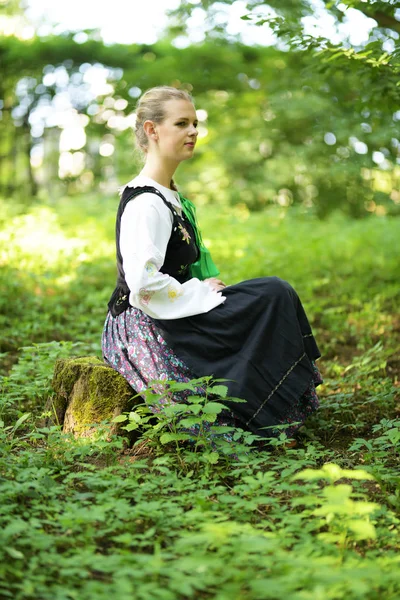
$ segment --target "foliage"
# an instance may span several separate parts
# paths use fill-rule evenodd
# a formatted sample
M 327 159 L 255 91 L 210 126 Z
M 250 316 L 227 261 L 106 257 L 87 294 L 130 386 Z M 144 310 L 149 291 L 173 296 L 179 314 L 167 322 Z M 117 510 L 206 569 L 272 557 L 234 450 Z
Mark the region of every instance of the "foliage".
M 269 3 L 280 15 L 271 24 L 287 45 L 272 47 L 248 46 L 222 36 L 211 35 L 202 43 L 179 49 L 174 43 L 178 30 L 153 45 L 105 45 L 89 32 L 86 43 L 75 43 L 73 34 L 26 40 L 9 37 L 0 40 L 0 54 L 4 75 L 0 84 L 1 126 L 3 134 L 0 141 L 0 191 L 4 198 L 15 197 L 26 204 L 32 197 L 57 199 L 65 193 L 83 193 L 99 182 L 107 192 L 130 179 L 140 166 L 140 158 L 133 154 L 134 105 L 140 92 L 154 85 L 169 84 L 193 91 L 197 107 L 203 111 L 196 157 L 181 176 L 181 183 L 198 203 L 225 205 L 244 204 L 256 212 L 272 204 L 313 206 L 319 216 L 324 217 L 338 207 L 355 218 L 371 212 L 398 214 L 400 202 L 398 156 L 400 144 L 398 137 L 398 54 L 381 50 L 385 39 L 381 29 L 375 31 L 367 47 L 353 48 L 346 42 L 337 46 L 302 33 L 300 17 L 310 13 L 310 3 L 304 2 Z M 63 149 L 65 140 L 67 113 L 79 136 Z M 70 104 L 66 113 L 60 115 L 57 109 L 61 97 Z M 94 76 L 104 81 L 97 91 L 89 84 Z M 337 19 L 344 18 L 340 9 L 332 5 L 330 9 Z M 259 24 L 256 5 L 248 18 Z M 182 3 L 180 11 L 193 10 L 193 3 Z
M 0 597 L 18 600 L 132 600 L 203 600 L 340 600 L 395 600 L 400 596 L 399 541 L 400 488 L 398 474 L 399 446 L 399 306 L 398 185 L 398 22 L 394 2 L 348 0 L 323 3 L 339 23 L 345 16 L 344 7 L 355 7 L 378 21 L 365 47 L 354 47 L 347 41 L 335 47 L 329 40 L 304 35 L 301 19 L 317 6 L 308 0 L 248 1 L 246 20 L 273 28 L 278 38 L 277 48 L 249 47 L 227 37 L 225 27 L 214 26 L 213 14 L 224 2 L 181 2 L 180 15 L 205 7 L 212 27 L 205 42 L 179 50 L 173 40 L 186 31 L 178 26 L 154 46 L 106 46 L 91 32 L 86 43 L 77 44 L 72 35 L 24 40 L 11 37 L 0 39 L 2 78 L 0 82 L 0 187 L 1 191 L 0 338 Z M 192 392 L 186 404 L 173 404 L 172 397 L 180 384 L 164 381 L 165 410 L 154 415 L 145 404 L 118 419 L 127 430 L 140 429 L 141 439 L 129 450 L 121 439 L 109 435 L 111 423 L 101 423 L 92 439 L 74 439 L 54 427 L 43 427 L 42 412 L 50 397 L 54 361 L 60 357 L 100 353 L 100 334 L 115 275 L 113 235 L 117 184 L 131 177 L 139 163 L 131 156 L 133 105 L 141 90 L 163 82 L 194 91 L 198 108 L 203 110 L 197 156 L 179 174 L 183 190 L 197 202 L 205 238 L 226 282 L 274 274 L 291 281 L 302 296 L 322 351 L 321 407 L 300 431 L 297 448 L 291 448 L 284 432 L 266 447 L 238 428 L 212 425 L 227 399 L 223 383 L 204 379 L 185 384 Z M 40 117 L 63 96 L 70 101 L 69 115 L 85 131 L 86 143 L 60 155 L 59 144 L 63 124 Z M 89 89 L 91 68 L 102 74 L 104 87 L 95 93 Z M 159 402 L 159 387 L 146 393 L 148 405 Z M 261 5 L 276 11 L 267 19 L 257 14 Z M 102 143 L 115 151 L 108 157 L 98 153 Z M 66 159 L 83 168 L 61 171 Z M 361 221 L 347 220 L 343 215 L 372 215 Z M 93 195 L 94 184 L 110 195 Z M 18 4 L 9 0 L 7 12 Z
M 398 42 L 400 30 L 400 24 L 396 0 L 347 0 L 340 2 L 325 0 L 318 2 L 314 0 L 303 0 L 296 2 L 289 0 L 251 0 L 246 6 L 242 19 L 258 27 L 268 28 L 275 34 L 278 46 L 295 51 L 309 51 L 315 68 L 327 72 L 332 75 L 339 70 L 344 73 L 355 69 L 362 89 L 363 102 L 367 101 L 378 107 L 383 99 L 392 103 L 393 107 L 397 106 L 399 97 L 398 82 L 400 71 L 400 58 Z M 184 34 L 186 30 L 185 22 L 195 9 L 197 13 L 202 8 L 208 22 L 208 37 L 213 39 L 217 36 L 227 39 L 226 26 L 227 13 L 221 10 L 224 4 L 230 4 L 230 0 L 201 0 L 194 5 L 190 0 L 182 0 L 178 8 L 169 12 L 175 17 L 174 32 Z M 335 28 L 346 20 L 348 13 L 356 11 L 371 19 L 369 39 L 356 45 L 349 36 L 343 38 L 339 43 L 330 41 Z M 316 26 L 319 18 L 329 22 L 329 16 L 334 24 L 330 30 L 326 28 L 311 34 L 306 26 L 306 20 L 312 18 Z
M 177 458 L 181 461 L 182 469 L 185 470 L 185 462 L 192 473 L 197 471 L 193 468 L 206 463 L 215 464 L 224 458 L 236 456 L 238 452 L 248 451 L 251 444 L 258 440 L 258 436 L 244 431 L 230 423 L 228 419 L 224 425 L 224 415 L 227 411 L 224 402 L 239 403 L 244 401 L 238 398 L 227 397 L 227 387 L 219 384 L 220 380 L 214 380 L 210 377 L 204 377 L 185 383 L 170 381 L 155 381 L 144 394 L 144 404 L 127 413 L 118 416 L 113 419 L 113 423 L 126 423 L 121 428 L 129 431 L 138 430 L 147 446 L 155 450 L 159 454 L 164 454 L 166 444 L 173 444 Z M 175 394 L 187 389 L 192 392 L 183 404 L 174 401 Z M 200 453 L 192 461 L 188 461 L 189 455 L 183 451 L 188 444 L 193 454 Z M 162 402 L 162 411 L 158 408 Z
M 31 598 L 106 598 L 115 593 L 120 599 L 153 597 L 162 598 L 295 598 L 297 594 L 323 598 L 395 598 L 399 588 L 396 552 L 398 523 L 393 514 L 382 506 L 366 501 L 362 486 L 370 477 L 363 471 L 343 471 L 333 465 L 314 471 L 318 458 L 317 448 L 266 457 L 254 454 L 243 456 L 226 470 L 219 467 L 193 475 L 190 471 L 184 474 L 170 453 L 152 460 L 144 459 L 101 467 L 91 462 L 87 447 L 64 442 L 56 432 L 37 431 L 36 436 L 48 436 L 46 449 L 37 448 L 32 461 L 32 453 L 21 447 L 6 464 L 2 458 L 3 486 L 2 522 L 2 595 L 18 599 Z M 355 483 L 323 483 L 326 474 L 333 471 Z M 385 557 L 378 551 L 381 544 L 385 545 Z
M 200 207 L 199 214 L 204 239 L 215 257 L 223 278 L 233 283 L 248 276 L 277 275 L 292 282 L 306 300 L 318 327 L 330 333 L 324 342 L 331 353 L 339 345 L 354 344 L 361 351 L 367 349 L 386 332 L 393 332 L 397 326 L 395 318 L 398 294 L 397 219 L 388 217 L 371 218 L 363 222 L 348 221 L 337 215 L 325 223 L 319 223 L 312 214 L 279 210 L 250 215 L 244 205 L 237 205 L 234 209 L 226 208 L 217 212 Z M 77 351 L 82 355 L 99 354 L 101 329 L 116 272 L 114 257 L 114 224 L 117 199 L 86 197 L 65 197 L 56 207 L 50 203 L 32 207 L 28 212 L 12 217 L 12 208 L 1 233 L 5 242 L 2 257 L 4 264 L 0 271 L 1 290 L 5 290 L 0 297 L 2 334 L 0 352 L 15 352 L 19 347 L 56 340 L 70 340 L 81 343 Z
M 301 295 L 322 350 L 321 408 L 302 430 L 297 448 L 290 448 L 284 433 L 270 449 L 259 447 L 254 437 L 231 428 L 212 431 L 213 417 L 221 412 L 225 395 L 224 382 L 192 381 L 192 400 L 154 416 L 143 407 L 122 422 L 129 428 L 140 427 L 144 437 L 131 449 L 124 449 L 120 438 L 110 437 L 104 423 L 95 438 L 75 440 L 55 427 L 42 427 L 41 414 L 50 395 L 54 362 L 56 357 L 99 352 L 100 333 L 115 274 L 113 239 L 115 203 L 101 197 L 70 197 L 56 204 L 37 205 L 24 212 L 8 205 L 3 206 L 6 240 L 0 299 L 4 314 L 1 363 L 3 374 L 0 398 L 0 597 L 18 600 L 106 600 L 113 595 L 121 600 L 157 598 L 163 600 L 231 600 L 298 599 L 395 600 L 400 594 L 399 557 L 400 490 L 398 477 L 399 417 L 398 226 L 395 218 L 381 216 L 353 222 L 335 214 L 322 223 L 309 213 L 286 209 L 250 214 L 244 205 L 213 212 L 208 207 L 198 210 L 204 235 L 226 282 L 265 275 L 278 275 L 291 281 Z M 210 387 L 211 397 L 197 394 L 199 385 Z M 34 229 L 39 242 L 32 246 L 28 229 Z M 221 434 L 237 436 L 232 445 Z M 167 394 L 178 384 L 169 381 Z M 148 403 L 157 400 L 149 389 Z M 187 429 L 197 424 L 197 436 Z
M 39 402 L 43 407 L 51 393 L 49 378 L 54 368 L 54 364 L 56 359 L 68 356 L 73 352 L 79 352 L 81 344 L 69 341 L 53 342 L 45 343 L 35 343 L 31 346 L 26 346 L 19 348 L 18 362 L 13 366 L 9 375 L 0 377 L 0 389 L 3 396 L 3 401 L 0 406 L 0 416 L 4 418 L 7 414 L 8 419 L 27 409 L 35 409 Z

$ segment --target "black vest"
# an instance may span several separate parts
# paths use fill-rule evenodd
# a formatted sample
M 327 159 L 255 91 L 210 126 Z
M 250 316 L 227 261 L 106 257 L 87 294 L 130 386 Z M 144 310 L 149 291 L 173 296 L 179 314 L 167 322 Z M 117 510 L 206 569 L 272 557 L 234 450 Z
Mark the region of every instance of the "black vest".
M 172 205 L 168 202 L 160 191 L 154 187 L 146 186 L 133 188 L 126 187 L 121 198 L 116 217 L 116 239 L 117 277 L 117 284 L 108 304 L 109 310 L 114 318 L 123 312 L 130 306 L 129 301 L 130 291 L 125 279 L 120 248 L 120 237 L 121 217 L 129 201 L 138 195 L 145 193 L 154 193 L 158 195 L 171 212 L 173 217 L 172 231 L 167 247 L 163 265 L 159 271 L 173 277 L 182 284 L 191 278 L 190 265 L 198 260 L 199 250 L 196 244 L 194 229 L 183 213 L 181 217 Z

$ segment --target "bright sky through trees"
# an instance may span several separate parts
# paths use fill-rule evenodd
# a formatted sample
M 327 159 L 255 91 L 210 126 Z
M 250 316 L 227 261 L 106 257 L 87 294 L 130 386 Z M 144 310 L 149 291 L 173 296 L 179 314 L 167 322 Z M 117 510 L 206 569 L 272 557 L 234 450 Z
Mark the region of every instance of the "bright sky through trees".
M 85 62 L 71 78 L 66 64 L 56 64 L 42 71 L 43 83 L 38 86 L 55 87 L 51 98 L 39 96 L 29 108 L 29 123 L 32 145 L 30 149 L 30 162 L 33 169 L 40 169 L 45 162 L 45 131 L 52 128 L 58 130 L 59 178 L 78 177 L 85 169 L 85 156 L 88 139 L 87 125 L 92 121 L 98 125 L 103 122 L 107 130 L 94 151 L 92 144 L 91 152 L 106 158 L 114 155 L 116 136 L 134 126 L 135 113 L 132 107 L 142 89 L 131 85 L 127 89 L 127 97 L 112 97 L 114 89 L 109 77 L 109 68 L 102 65 L 103 60 L 96 50 L 90 50 Z M 36 44 L 46 44 L 46 38 L 62 40 L 59 35 L 67 31 L 72 32 L 75 49 L 89 38 L 85 30 L 95 30 L 90 36 L 94 41 L 99 35 L 107 46 L 115 43 L 138 44 L 152 44 L 162 39 L 168 25 L 175 23 L 167 13 L 179 6 L 180 0 L 148 0 L 142 3 L 134 0 L 114 0 L 112 6 L 93 0 L 69 0 L 68 4 L 47 0 L 21 0 L 24 10 L 0 14 L 0 33 L 25 40 L 37 34 Z M 200 6 L 199 0 L 191 0 L 195 8 L 186 20 L 184 33 L 173 39 L 172 44 L 186 51 L 179 53 L 178 68 L 184 56 L 192 64 L 196 63 L 191 57 L 196 47 L 187 48 L 190 44 L 203 41 L 212 27 L 218 27 L 221 35 L 229 45 L 235 38 L 248 45 L 278 46 L 278 52 L 291 53 L 282 40 L 277 40 L 268 25 L 258 26 L 251 21 L 242 19 L 248 12 L 245 1 L 239 0 L 224 4 L 215 1 L 207 14 Z M 343 3 L 336 6 L 346 14 L 343 23 L 338 23 L 332 14 L 327 11 L 322 0 L 309 0 L 312 10 L 302 21 L 306 34 L 324 37 L 345 48 L 352 44 L 355 49 L 368 41 L 369 32 L 377 23 L 358 11 L 346 8 Z M 17 101 L 11 116 L 17 121 L 26 115 L 30 91 L 35 90 L 36 79 L 28 76 L 21 79 L 16 86 Z M 339 151 L 348 158 L 352 150 L 358 155 L 367 155 L 369 147 L 359 131 L 349 138 L 344 149 L 338 145 Z M 329 122 L 323 131 L 323 141 L 334 150 L 341 137 Z M 390 165 L 380 145 L 372 149 L 371 159 L 383 169 L 388 169 Z M 252 11 L 251 15 L 256 21 L 262 16 L 275 16 L 273 11 L 266 2 Z M 218 86 L 225 79 L 218 71 L 214 84 Z M 168 82 L 171 71 L 169 67 L 160 74 Z M 257 90 L 261 83 L 251 78 L 249 86 Z M 104 48 L 102 40 L 97 40 L 92 48 Z M 214 69 L 217 58 L 213 53 L 210 67 Z M 169 47 L 165 49 L 167 55 L 174 54 Z M 123 68 L 130 68 L 130 58 Z M 82 110 L 81 106 L 87 106 L 87 114 Z M 259 151 L 268 154 L 268 147 Z M 12 0 L 0 0 L 0 5 Z M 122 50 L 115 47 L 109 52 Z M 371 127 L 363 122 L 363 127 Z M 99 104 L 94 101 L 100 97 Z M 390 52 L 384 45 L 383 50 Z
M 28 0 L 27 16 L 32 23 L 37 25 L 39 34 L 47 34 L 52 30 L 56 33 L 66 30 L 99 29 L 102 37 L 106 43 L 155 43 L 168 22 L 166 12 L 177 7 L 180 0 L 147 0 L 143 2 L 128 0 L 114 0 L 112 5 L 94 0 L 70 0 L 66 3 L 52 0 Z M 323 34 L 337 44 L 341 39 L 349 37 L 352 44 L 358 45 L 366 41 L 369 32 L 375 22 L 354 9 L 347 9 L 347 21 L 335 29 L 333 17 L 329 15 L 323 10 L 322 3 L 315 0 L 315 16 L 305 18 L 305 24 L 309 33 Z M 246 2 L 238 0 L 230 6 L 221 5 L 221 13 L 217 19 L 224 23 L 228 13 L 226 32 L 231 35 L 241 34 L 242 42 L 249 44 L 272 44 L 274 38 L 267 26 L 257 27 L 243 21 L 240 17 L 246 13 Z M 199 8 L 188 21 L 188 39 L 181 38 L 177 40 L 177 45 L 185 46 L 190 41 L 199 41 L 203 38 L 204 22 L 204 12 Z M 78 41 L 84 41 L 84 34 L 78 34 Z M 266 6 L 263 12 L 269 14 Z

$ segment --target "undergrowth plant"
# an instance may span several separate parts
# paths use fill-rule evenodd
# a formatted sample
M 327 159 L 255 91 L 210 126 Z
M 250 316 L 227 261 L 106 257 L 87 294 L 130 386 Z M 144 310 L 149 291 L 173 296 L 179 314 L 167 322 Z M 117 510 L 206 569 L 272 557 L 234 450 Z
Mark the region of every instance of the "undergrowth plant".
M 139 430 L 141 434 L 138 443 L 146 442 L 157 454 L 165 453 L 165 445 L 172 446 L 181 466 L 195 462 L 215 464 L 224 458 L 234 456 L 241 452 L 249 452 L 249 446 L 261 438 L 236 426 L 228 404 L 244 402 L 244 400 L 227 396 L 228 388 L 221 384 L 222 380 L 215 380 L 211 377 L 203 377 L 183 383 L 172 381 L 154 381 L 144 393 L 144 404 L 127 413 L 115 417 L 113 421 L 119 423 L 127 423 L 121 428 L 128 431 Z M 175 401 L 178 393 L 186 392 L 185 399 L 179 402 Z M 198 454 L 194 460 L 190 459 L 194 454 Z
M 399 378 L 400 371 L 398 222 L 392 218 L 373 218 L 355 222 L 334 215 L 328 222 L 317 222 L 312 215 L 280 209 L 254 215 L 238 210 L 198 211 L 205 238 L 226 282 L 275 274 L 293 283 L 303 300 L 323 355 L 320 365 L 325 383 L 318 388 L 322 406 L 297 433 L 297 447 L 290 449 L 284 429 L 266 445 L 228 420 L 221 426 L 229 400 L 224 383 L 207 378 L 183 384 L 168 381 L 147 391 L 142 405 L 118 419 L 125 429 L 140 432 L 138 443 L 129 449 L 121 436 L 110 435 L 110 423 L 100 423 L 93 437 L 76 439 L 63 433 L 60 426 L 43 427 L 40 417 L 50 396 L 53 369 L 56 358 L 100 353 L 100 334 L 114 278 L 114 203 L 104 199 L 101 212 L 94 201 L 69 198 L 62 202 L 5 218 L 0 283 L 1 366 L 0 403 L 0 598 L 22 600 L 207 600 L 396 600 L 400 597 Z M 176 394 L 185 396 L 184 403 L 174 403 Z M 162 401 L 163 411 L 154 411 Z
M 12 366 L 7 375 L 0 375 L 0 391 L 1 395 L 0 408 L 0 417 L 9 420 L 27 410 L 32 410 L 37 413 L 43 409 L 47 399 L 51 392 L 51 381 L 56 360 L 79 354 L 82 350 L 82 346 L 79 342 L 63 341 L 52 341 L 45 343 L 38 343 L 20 348 L 18 359 Z

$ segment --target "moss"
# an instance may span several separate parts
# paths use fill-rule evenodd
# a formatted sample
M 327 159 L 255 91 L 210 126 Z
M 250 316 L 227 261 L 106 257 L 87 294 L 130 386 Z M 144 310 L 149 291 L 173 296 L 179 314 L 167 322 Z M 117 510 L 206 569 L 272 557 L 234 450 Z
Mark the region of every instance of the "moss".
M 57 395 L 68 399 L 80 374 L 92 366 L 105 366 L 103 362 L 96 357 L 79 357 L 81 358 L 63 359 L 56 360 L 53 377 L 52 386 Z
M 65 359 L 57 361 L 54 374 L 53 385 L 58 401 L 64 399 L 67 403 L 65 418 L 65 429 L 79 435 L 88 435 L 88 426 L 100 423 L 105 420 L 109 421 L 114 417 L 132 408 L 134 402 L 131 398 L 136 394 L 124 378 L 113 369 L 105 365 L 102 361 L 95 357 L 81 357 L 83 358 Z
M 96 366 L 96 368 L 92 368 L 90 373 L 82 374 L 74 389 L 74 395 L 72 405 L 72 409 L 75 420 L 79 423 L 98 423 L 105 419 L 110 419 L 116 414 L 120 414 L 122 405 L 125 408 L 129 399 L 135 394 L 125 379 L 114 370 L 104 366 Z

